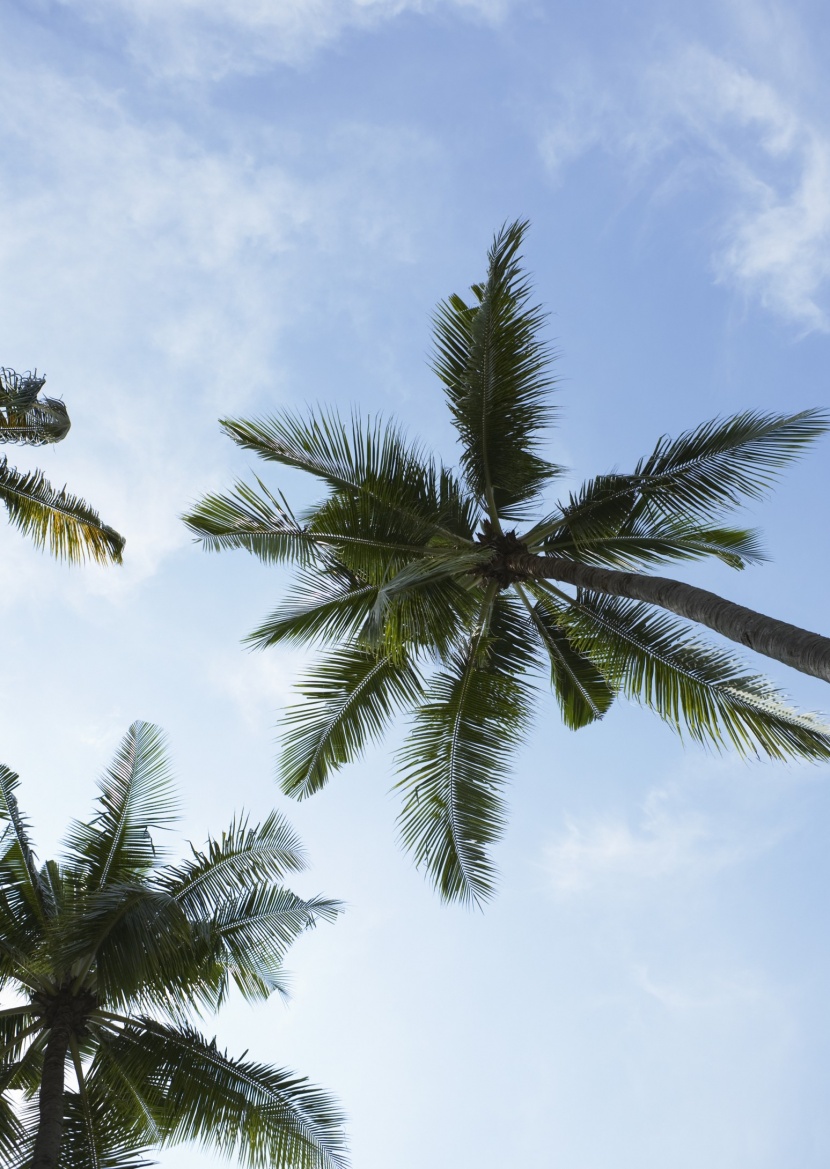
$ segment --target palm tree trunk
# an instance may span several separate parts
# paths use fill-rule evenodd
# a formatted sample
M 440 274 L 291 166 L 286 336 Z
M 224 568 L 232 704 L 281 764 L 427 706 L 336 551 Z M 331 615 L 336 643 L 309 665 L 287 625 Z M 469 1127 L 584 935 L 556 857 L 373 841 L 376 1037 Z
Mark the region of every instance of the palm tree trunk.
M 58 1169 L 63 1132 L 65 1062 L 71 1037 L 71 1025 L 69 1020 L 58 1017 L 52 1027 L 45 1051 L 39 1098 L 39 1125 L 30 1169 Z
M 727 600 L 709 591 L 668 578 L 614 570 L 579 564 L 561 557 L 528 555 L 514 558 L 513 566 L 530 578 L 555 580 L 598 592 L 649 603 L 706 626 L 725 637 L 805 673 L 830 681 L 830 639 L 767 616 Z

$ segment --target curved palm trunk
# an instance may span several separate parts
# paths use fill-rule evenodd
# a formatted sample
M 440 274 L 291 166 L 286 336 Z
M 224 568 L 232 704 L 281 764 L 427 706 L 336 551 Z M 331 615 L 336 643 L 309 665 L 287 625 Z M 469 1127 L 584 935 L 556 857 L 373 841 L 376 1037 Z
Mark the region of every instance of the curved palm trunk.
M 70 1020 L 60 1019 L 55 1020 L 45 1051 L 39 1098 L 39 1125 L 30 1169 L 58 1169 L 63 1130 L 65 1064 L 71 1036 Z
M 668 578 L 582 565 L 560 557 L 527 555 L 513 559 L 514 567 L 531 578 L 555 580 L 598 592 L 649 603 L 706 626 L 725 637 L 805 673 L 830 681 L 830 639 L 760 613 L 727 600 L 709 591 Z

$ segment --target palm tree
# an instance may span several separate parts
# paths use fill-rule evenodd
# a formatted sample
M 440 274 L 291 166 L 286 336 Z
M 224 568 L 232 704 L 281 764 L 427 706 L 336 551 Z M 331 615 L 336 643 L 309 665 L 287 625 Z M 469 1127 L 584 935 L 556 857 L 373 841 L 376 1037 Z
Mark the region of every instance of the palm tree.
M 241 482 L 228 494 L 207 496 L 184 518 L 206 549 L 243 548 L 269 562 L 291 561 L 299 567 L 298 589 L 247 640 L 257 648 L 288 642 L 334 644 L 300 684 L 302 701 L 286 713 L 281 768 L 283 789 L 300 799 L 322 788 L 332 771 L 354 758 L 401 708 L 414 714 L 400 758 L 401 839 L 447 899 L 480 900 L 492 893 L 494 872 L 487 850 L 504 828 L 503 789 L 512 749 L 525 731 L 535 699 L 534 674 L 547 673 L 566 725 L 577 730 L 602 717 L 620 692 L 647 706 L 679 731 L 718 747 L 730 743 L 744 754 L 823 759 L 830 756 L 830 730 L 812 716 L 795 712 L 773 687 L 724 649 L 707 644 L 683 617 L 797 668 L 830 680 L 830 640 L 759 614 L 704 590 L 648 572 L 660 562 L 715 558 L 736 569 L 763 558 L 756 533 L 723 524 L 723 513 L 762 493 L 780 469 L 827 427 L 826 417 L 813 409 L 786 416 L 749 412 L 705 423 L 673 440 L 664 437 L 631 474 L 600 474 L 552 508 L 544 506 L 543 491 L 561 471 L 541 454 L 542 432 L 550 417 L 550 352 L 539 336 L 545 315 L 532 302 L 518 252 L 527 224 L 503 227 L 493 242 L 485 281 L 472 287 L 472 300 L 451 296 L 436 312 L 434 363 L 461 443 L 460 469 L 452 472 L 393 426 L 319 411 L 221 423 L 235 443 L 269 461 L 310 472 L 328 488 L 325 498 L 298 520 L 282 496 Z
M 75 564 L 88 557 L 99 563 L 120 563 L 125 540 L 116 531 L 103 523 L 97 513 L 83 500 L 62 489 L 54 489 L 40 471 L 22 473 L 9 465 L 5 456 L 0 461 L 0 498 L 6 506 L 11 522 L 31 537 L 39 548 L 48 545 L 53 555 Z M 39 396 L 46 379 L 30 372 L 21 375 L 9 368 L 0 368 L 0 443 L 40 445 L 62 441 L 70 430 L 70 418 L 62 400 Z
M 140 1154 L 149 1147 L 193 1140 L 255 1168 L 343 1169 L 342 1117 L 328 1096 L 290 1072 L 226 1054 L 193 1027 L 193 1015 L 218 1009 L 233 985 L 247 1000 L 261 1000 L 282 987 L 282 958 L 292 940 L 318 920 L 335 918 L 339 904 L 320 898 L 303 900 L 281 885 L 285 874 L 305 867 L 297 837 L 275 812 L 256 827 L 239 818 L 219 837 L 177 864 L 167 863 L 152 830 L 168 829 L 177 816 L 163 740 L 156 727 L 139 721 L 129 729 L 100 785 L 97 813 L 88 822 L 74 821 L 67 834 L 63 859 L 37 865 L 16 797 L 17 775 L 0 765 L 0 819 L 6 826 L 0 842 L 0 990 L 17 992 L 18 1003 L 0 1012 L 0 1155 L 8 1169 L 135 1169 L 149 1163 Z M 15 1109 L 7 1093 L 21 1092 L 25 1104 Z

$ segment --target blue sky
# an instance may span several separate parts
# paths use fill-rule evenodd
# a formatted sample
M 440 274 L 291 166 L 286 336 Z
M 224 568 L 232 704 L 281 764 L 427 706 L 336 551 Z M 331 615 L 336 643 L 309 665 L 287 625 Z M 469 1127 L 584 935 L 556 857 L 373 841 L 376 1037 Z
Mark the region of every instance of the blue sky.
M 293 953 L 294 1000 L 254 1010 L 233 1002 L 215 1025 L 223 1045 L 302 1070 L 344 1100 L 359 1169 L 549 1169 L 734 1169 L 823 1168 L 830 1157 L 828 1106 L 827 768 L 745 764 L 685 747 L 645 712 L 621 702 L 601 724 L 572 735 L 547 707 L 515 764 L 510 830 L 498 851 L 502 891 L 483 915 L 441 906 L 395 846 L 389 741 L 301 806 L 286 801 L 274 783 L 275 718 L 304 659 L 297 651 L 250 656 L 239 641 L 277 601 L 286 578 L 242 555 L 204 556 L 176 517 L 201 493 L 228 483 L 250 465 L 219 433 L 216 418 L 316 400 L 395 416 L 449 460 L 454 445 L 438 386 L 427 367 L 430 312 L 438 299 L 480 277 L 491 234 L 506 218 L 531 217 L 526 253 L 559 355 L 559 418 L 550 453 L 580 476 L 632 465 L 656 440 L 722 412 L 826 405 L 830 326 L 830 122 L 826 65 L 830 25 L 819 3 L 553 3 L 494 0 L 6 0 L 0 20 L 4 65 L 0 199 L 0 363 L 43 370 L 74 419 L 70 437 L 56 448 L 12 455 L 88 497 L 129 540 L 123 570 L 67 569 L 36 552 L 12 529 L 0 526 L 0 604 L 4 633 L 2 760 L 20 773 L 44 855 L 69 819 L 90 807 L 95 778 L 135 717 L 167 729 L 186 807 L 183 835 L 199 842 L 243 805 L 258 816 L 277 805 L 301 831 L 314 865 L 300 886 L 346 900 L 346 916 L 302 940 Z M 739 575 L 707 565 L 685 576 L 794 623 L 827 632 L 826 440 L 748 515 L 763 527 L 772 561 Z M 828 709 L 827 687 L 774 666 L 768 671 L 803 707 Z M 212 1165 L 198 1150 L 160 1153 L 165 1169 Z M 269 475 L 297 501 L 308 499 L 308 483 Z

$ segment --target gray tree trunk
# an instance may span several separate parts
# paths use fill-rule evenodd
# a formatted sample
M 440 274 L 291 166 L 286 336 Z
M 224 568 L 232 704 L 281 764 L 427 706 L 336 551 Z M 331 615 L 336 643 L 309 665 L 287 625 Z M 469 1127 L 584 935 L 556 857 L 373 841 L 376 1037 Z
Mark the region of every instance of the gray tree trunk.
M 45 1051 L 39 1098 L 39 1125 L 30 1169 L 58 1169 L 63 1134 L 65 1065 L 71 1034 L 71 1025 L 68 1019 L 57 1018 L 52 1029 Z
M 808 631 L 734 603 L 706 590 L 668 578 L 582 565 L 560 557 L 527 555 L 514 558 L 515 567 L 530 577 L 553 580 L 602 593 L 649 603 L 706 626 L 725 637 L 805 673 L 830 681 L 830 638 Z

